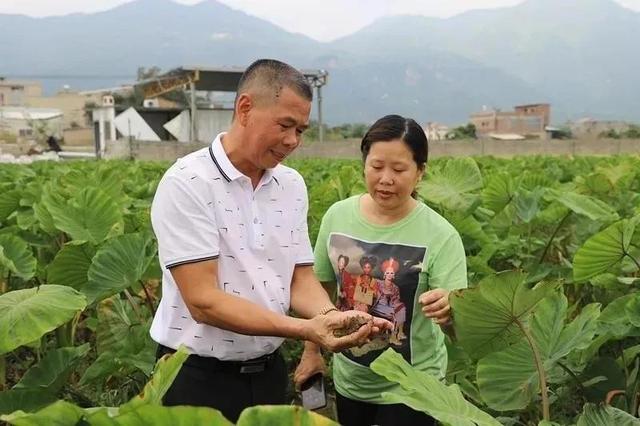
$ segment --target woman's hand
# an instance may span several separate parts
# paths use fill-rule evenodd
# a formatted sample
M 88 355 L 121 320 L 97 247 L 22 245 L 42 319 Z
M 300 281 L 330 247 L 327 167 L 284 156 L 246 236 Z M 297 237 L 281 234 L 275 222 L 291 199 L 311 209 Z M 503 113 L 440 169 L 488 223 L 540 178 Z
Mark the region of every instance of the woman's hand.
M 427 318 L 432 318 L 438 325 L 445 325 L 451 320 L 451 309 L 449 303 L 449 291 L 441 288 L 436 289 L 430 290 L 423 293 L 419 296 L 419 301 L 423 306 L 422 311 Z

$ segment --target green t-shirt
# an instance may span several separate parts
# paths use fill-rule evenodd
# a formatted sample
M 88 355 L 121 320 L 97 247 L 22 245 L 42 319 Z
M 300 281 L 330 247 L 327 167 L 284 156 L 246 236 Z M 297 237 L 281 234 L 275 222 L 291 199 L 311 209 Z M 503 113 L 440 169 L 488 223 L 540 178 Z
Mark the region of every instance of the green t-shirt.
M 443 334 L 439 326 L 423 315 L 418 299 L 420 294 L 433 288 L 457 289 L 467 287 L 465 252 L 460 236 L 453 226 L 432 209 L 420 202 L 408 216 L 392 225 L 378 225 L 367 222 L 360 212 L 358 195 L 334 204 L 323 217 L 315 247 L 315 273 L 322 282 L 337 282 L 338 294 L 337 306 L 341 309 L 359 309 L 394 322 L 394 330 L 389 334 L 374 340 L 363 347 L 350 349 L 334 356 L 333 371 L 336 390 L 342 395 L 352 399 L 374 403 L 384 403 L 380 396 L 382 392 L 393 390 L 395 385 L 372 371 L 368 366 L 380 353 L 390 347 L 397 351 L 411 364 L 421 370 L 442 378 L 446 374 L 447 355 Z

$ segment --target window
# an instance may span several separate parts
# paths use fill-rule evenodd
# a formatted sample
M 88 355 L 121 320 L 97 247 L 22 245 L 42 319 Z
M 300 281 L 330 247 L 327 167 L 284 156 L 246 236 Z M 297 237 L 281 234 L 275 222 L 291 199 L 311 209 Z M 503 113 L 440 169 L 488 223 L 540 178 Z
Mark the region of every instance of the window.
M 26 137 L 34 135 L 32 129 L 20 129 L 19 132 L 19 136 L 22 137 Z

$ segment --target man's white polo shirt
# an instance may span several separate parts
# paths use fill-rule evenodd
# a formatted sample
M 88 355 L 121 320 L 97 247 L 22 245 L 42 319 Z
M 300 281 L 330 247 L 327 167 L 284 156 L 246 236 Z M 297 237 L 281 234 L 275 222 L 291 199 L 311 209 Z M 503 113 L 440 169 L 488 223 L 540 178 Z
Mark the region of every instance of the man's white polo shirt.
M 151 221 L 158 241 L 160 265 L 163 271 L 162 297 L 151 327 L 151 336 L 156 342 L 174 349 L 183 344 L 194 354 L 226 360 L 247 360 L 271 353 L 281 345 L 283 338 L 242 335 L 197 322 L 192 319 L 170 272 L 170 267 L 211 259 L 218 260 L 218 286 L 226 292 L 241 297 L 278 313 L 287 314 L 290 303 L 290 285 L 295 265 L 313 265 L 313 254 L 307 231 L 307 216 L 308 204 L 306 187 L 302 178 L 297 171 L 282 165 L 266 171 L 258 186 L 253 189 L 250 179 L 235 168 L 224 151 L 220 134 L 210 147 L 199 150 L 180 159 L 165 173 L 158 186 L 151 209 Z

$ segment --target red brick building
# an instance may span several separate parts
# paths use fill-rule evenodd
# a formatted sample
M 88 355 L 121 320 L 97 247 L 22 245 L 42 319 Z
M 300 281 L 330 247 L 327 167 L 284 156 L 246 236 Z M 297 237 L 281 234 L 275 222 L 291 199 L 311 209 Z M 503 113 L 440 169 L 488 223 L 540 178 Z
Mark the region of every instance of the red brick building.
M 470 122 L 474 124 L 476 128 L 476 135 L 479 137 L 487 136 L 491 134 L 507 134 L 532 135 L 544 137 L 545 133 L 545 128 L 549 125 L 550 119 L 550 104 L 529 104 L 523 105 L 515 106 L 513 111 L 489 110 L 471 114 L 470 118 Z

